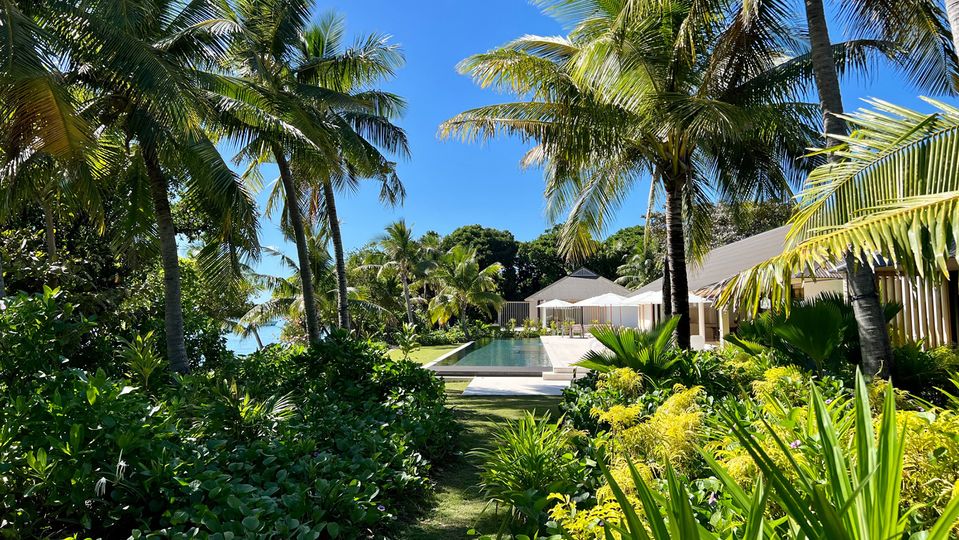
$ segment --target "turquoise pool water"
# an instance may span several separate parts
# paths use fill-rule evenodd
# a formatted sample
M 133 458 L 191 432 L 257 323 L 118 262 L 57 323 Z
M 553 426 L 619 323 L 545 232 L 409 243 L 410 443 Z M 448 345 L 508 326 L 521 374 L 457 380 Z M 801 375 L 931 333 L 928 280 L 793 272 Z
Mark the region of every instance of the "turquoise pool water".
M 510 339 L 477 341 L 472 346 L 445 359 L 437 365 L 444 366 L 480 366 L 503 367 L 550 367 L 549 359 L 540 339 L 534 338 L 532 339 Z

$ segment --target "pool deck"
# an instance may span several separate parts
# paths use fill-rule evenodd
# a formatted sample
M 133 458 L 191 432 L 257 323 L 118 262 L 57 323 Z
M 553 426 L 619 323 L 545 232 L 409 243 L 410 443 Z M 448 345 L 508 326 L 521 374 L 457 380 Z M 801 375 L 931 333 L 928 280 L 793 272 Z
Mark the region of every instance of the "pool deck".
M 556 371 L 574 368 L 573 364 L 581 360 L 584 355 L 591 350 L 601 351 L 606 348 L 597 340 L 591 336 L 583 338 L 573 338 L 562 336 L 543 336 L 540 338 L 549 357 L 551 364 Z
M 569 386 L 569 381 L 549 381 L 534 377 L 474 377 L 462 394 L 464 396 L 558 396 L 562 394 L 562 390 Z

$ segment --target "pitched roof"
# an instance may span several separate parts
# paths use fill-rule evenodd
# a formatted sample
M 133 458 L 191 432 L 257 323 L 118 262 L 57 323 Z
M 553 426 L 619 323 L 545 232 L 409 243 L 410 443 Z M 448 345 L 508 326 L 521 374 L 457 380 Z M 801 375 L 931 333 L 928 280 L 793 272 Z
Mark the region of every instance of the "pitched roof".
M 756 265 L 782 253 L 785 246 L 786 235 L 789 229 L 788 225 L 761 233 L 715 249 L 706 254 L 700 264 L 689 264 L 687 271 L 689 292 L 703 291 L 710 296 L 708 290 L 718 284 Z M 635 294 L 639 294 L 650 291 L 662 290 L 662 277 L 639 289 Z
M 524 301 L 531 301 L 534 299 L 544 297 L 544 293 L 560 284 L 569 280 L 583 280 L 594 281 L 605 284 L 610 292 L 626 296 L 630 295 L 633 291 L 606 278 L 601 276 L 586 268 L 581 268 L 554 282 L 540 290 L 528 296 Z
M 569 274 L 569 277 L 595 279 L 599 277 L 599 275 L 592 271 L 584 267 L 582 267 Z

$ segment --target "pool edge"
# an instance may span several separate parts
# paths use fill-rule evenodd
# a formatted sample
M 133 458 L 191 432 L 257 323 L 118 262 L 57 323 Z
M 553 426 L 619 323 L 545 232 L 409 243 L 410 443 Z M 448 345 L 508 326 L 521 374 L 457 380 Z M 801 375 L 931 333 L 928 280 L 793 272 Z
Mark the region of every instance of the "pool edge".
M 423 365 L 423 368 L 427 369 L 431 369 L 437 364 L 441 362 L 449 357 L 474 344 L 476 341 L 470 341 L 442 355 L 436 359 L 427 364 Z

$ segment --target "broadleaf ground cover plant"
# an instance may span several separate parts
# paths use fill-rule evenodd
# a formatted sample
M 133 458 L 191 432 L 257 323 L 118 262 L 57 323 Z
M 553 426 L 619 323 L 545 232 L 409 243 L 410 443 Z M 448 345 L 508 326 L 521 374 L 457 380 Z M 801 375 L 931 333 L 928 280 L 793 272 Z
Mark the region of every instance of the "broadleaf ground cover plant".
M 11 538 L 82 537 L 171 537 L 198 536 L 340 538 L 378 536 L 395 526 L 398 519 L 414 514 L 430 489 L 429 473 L 433 464 L 446 458 L 454 447 L 455 424 L 445 405 L 441 382 L 411 362 L 387 360 L 383 348 L 336 333 L 311 349 L 271 347 L 255 355 L 221 362 L 217 370 L 173 378 L 168 370 L 150 372 L 151 339 L 136 340 L 99 359 L 100 367 L 90 370 L 86 352 L 97 338 L 96 323 L 76 315 L 71 305 L 59 303 L 56 289 L 41 295 L 8 297 L 0 314 L 0 346 L 3 374 L 0 395 L 0 532 Z M 92 350 L 110 350 L 111 344 L 100 344 Z

